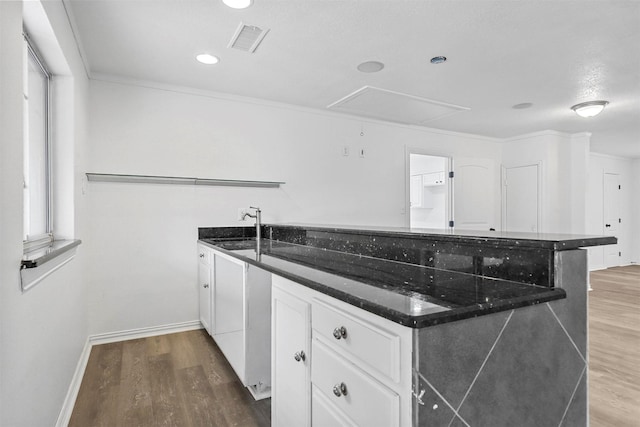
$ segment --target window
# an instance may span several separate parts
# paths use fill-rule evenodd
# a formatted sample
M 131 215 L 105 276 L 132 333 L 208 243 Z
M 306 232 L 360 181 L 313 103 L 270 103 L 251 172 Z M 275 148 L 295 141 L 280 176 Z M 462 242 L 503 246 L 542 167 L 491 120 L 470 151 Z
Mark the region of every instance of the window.
M 25 34 L 25 46 L 26 64 L 24 74 L 24 202 L 24 215 L 23 238 L 25 251 L 48 243 L 53 240 L 52 218 L 51 147 L 50 129 L 51 123 L 50 95 L 51 91 L 51 75 L 32 44 Z

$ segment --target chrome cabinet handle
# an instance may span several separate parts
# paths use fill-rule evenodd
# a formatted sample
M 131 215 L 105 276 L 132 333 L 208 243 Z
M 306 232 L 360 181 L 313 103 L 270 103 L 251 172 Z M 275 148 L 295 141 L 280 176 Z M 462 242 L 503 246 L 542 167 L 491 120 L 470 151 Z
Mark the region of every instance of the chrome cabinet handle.
M 209 284 L 203 284 L 203 286 L 205 289 L 209 287 Z
M 347 335 L 347 331 L 345 327 L 343 326 L 339 327 L 336 327 L 333 332 L 333 336 L 338 340 L 342 339 L 340 338 L 345 338 L 346 340 Z
M 199 256 L 200 258 L 204 258 L 204 253 L 200 253 Z
M 338 397 L 342 396 L 342 395 L 346 396 L 347 394 L 347 388 L 345 384 L 343 383 L 339 383 L 341 384 L 336 384 L 333 388 L 333 393 Z
M 305 361 L 306 357 L 304 351 L 299 351 L 294 354 L 294 358 L 297 362 L 304 361 Z

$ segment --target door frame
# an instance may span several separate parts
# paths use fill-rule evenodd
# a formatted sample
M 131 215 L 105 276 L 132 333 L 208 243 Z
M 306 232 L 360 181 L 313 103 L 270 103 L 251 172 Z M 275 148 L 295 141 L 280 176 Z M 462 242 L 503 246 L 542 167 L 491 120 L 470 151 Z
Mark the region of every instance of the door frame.
M 453 193 L 454 189 L 450 179 L 448 178 L 449 172 L 453 170 L 453 157 L 448 153 L 441 152 L 436 149 L 429 149 L 405 145 L 405 172 L 404 176 L 405 184 L 405 205 L 404 209 L 405 217 L 405 226 L 410 229 L 411 225 L 411 212 L 410 193 L 411 177 L 410 158 L 411 154 L 421 155 L 445 158 L 447 159 L 445 174 L 447 199 L 446 206 L 447 211 L 444 215 L 448 218 L 447 222 L 453 219 Z M 443 229 L 451 229 L 451 227 L 446 227 Z
M 545 188 L 543 187 L 544 165 L 543 161 L 536 162 L 532 162 L 513 164 L 501 164 L 501 171 L 500 183 L 501 193 L 501 227 L 502 231 L 511 231 L 506 229 L 507 217 L 506 184 L 505 186 L 507 170 L 523 167 L 536 166 L 537 168 L 537 181 L 538 186 L 537 203 L 537 233 L 543 233 L 543 204 Z

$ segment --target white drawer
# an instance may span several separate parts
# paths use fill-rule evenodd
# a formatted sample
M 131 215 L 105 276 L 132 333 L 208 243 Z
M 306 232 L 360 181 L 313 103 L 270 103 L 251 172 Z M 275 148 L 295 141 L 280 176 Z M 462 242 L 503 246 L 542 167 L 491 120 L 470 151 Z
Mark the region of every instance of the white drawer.
M 371 427 L 392 427 L 400 425 L 399 399 L 398 395 L 346 360 L 320 341 L 313 339 L 312 344 L 313 362 L 311 368 L 311 380 L 314 386 L 313 392 L 321 393 L 331 402 L 348 416 L 356 425 Z
M 339 409 L 321 392 L 314 386 L 312 386 L 312 426 L 317 427 L 331 426 L 332 427 L 359 427 L 351 420 Z
M 361 362 L 368 365 L 362 369 L 372 368 L 396 383 L 400 382 L 400 348 L 401 344 L 399 336 L 375 325 L 370 321 L 365 321 L 321 301 L 314 298 L 312 308 L 312 324 L 314 335 L 319 335 L 323 337 L 335 346 L 349 354 L 349 361 L 361 366 Z

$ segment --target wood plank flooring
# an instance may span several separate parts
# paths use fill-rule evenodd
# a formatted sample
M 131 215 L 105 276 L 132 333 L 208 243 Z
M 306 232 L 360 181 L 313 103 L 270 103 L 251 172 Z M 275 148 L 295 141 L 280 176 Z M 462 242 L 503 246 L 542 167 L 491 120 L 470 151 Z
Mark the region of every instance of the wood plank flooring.
M 178 426 L 270 426 L 270 399 L 255 401 L 242 385 L 221 352 L 204 330 L 193 331 L 93 346 L 69 425 L 73 427 Z
M 590 401 L 589 410 L 591 427 L 640 427 L 640 264 L 597 271 L 590 273 L 592 290 L 589 294 L 589 351 L 590 372 L 589 382 Z
M 168 426 L 270 426 L 270 398 L 256 402 L 242 386 L 228 363 L 213 341 L 204 330 L 180 333 L 94 346 L 92 350 L 69 426 L 73 427 Z M 589 293 L 590 427 L 640 427 L 640 265 L 591 272 L 591 285 L 594 290 Z

